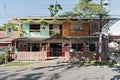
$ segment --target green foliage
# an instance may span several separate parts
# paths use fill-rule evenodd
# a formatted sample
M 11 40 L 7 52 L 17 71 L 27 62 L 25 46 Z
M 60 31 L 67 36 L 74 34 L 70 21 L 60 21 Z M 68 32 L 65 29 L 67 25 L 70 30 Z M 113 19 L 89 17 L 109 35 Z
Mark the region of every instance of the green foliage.
M 4 52 L 2 53 L 0 53 L 0 63 L 7 63 L 8 50 L 9 49 L 4 49 Z
M 92 0 L 80 0 L 74 7 L 72 11 L 65 12 L 62 14 L 58 16 L 63 16 L 67 17 L 72 16 L 70 17 L 77 16 L 85 18 L 98 17 L 99 17 L 100 11 L 101 13 L 101 8 L 100 4 L 94 3 L 93 4 Z M 107 14 L 110 12 L 104 8 L 103 7 L 102 12 L 104 15 L 103 17 L 107 16 L 108 18 Z
M 7 47 L 5 50 L 4 48 L 4 52 L 5 62 L 4 60 L 5 64 L 8 62 L 8 57 L 7 57 L 9 52 L 8 51 Z
M 20 37 L 24 36 L 25 31 L 21 30 L 20 33 Z
M 104 62 L 106 61 L 101 62 L 97 61 L 89 61 L 87 62 L 82 62 L 72 63 L 75 64 L 79 64 L 85 66 L 112 66 L 117 63 L 113 61 L 108 61 Z
M 32 64 L 39 63 L 37 62 L 9 62 L 4 66 L 22 66 Z
M 86 2 L 87 3 L 93 0 L 81 0 L 82 2 Z
M 3 64 L 5 61 L 5 55 L 2 53 L 0 53 L 0 64 Z
M 59 12 L 57 11 L 62 10 L 62 6 L 56 2 L 56 4 L 54 6 L 53 4 L 49 5 L 48 11 L 49 9 L 51 16 L 54 16 Z
M 18 27 L 17 29 L 13 23 L 5 23 L 7 24 L 2 24 L 4 25 L 0 26 L 0 31 L 5 31 L 8 26 L 12 27 L 13 32 L 14 31 L 18 31 Z
M 23 26 L 22 29 L 20 31 L 20 37 L 23 37 L 26 33 L 27 35 L 26 31 L 23 30 Z
M 80 15 L 83 15 L 81 13 L 77 13 L 70 11 L 66 12 L 65 12 L 61 15 L 58 16 L 63 17 L 72 17 Z

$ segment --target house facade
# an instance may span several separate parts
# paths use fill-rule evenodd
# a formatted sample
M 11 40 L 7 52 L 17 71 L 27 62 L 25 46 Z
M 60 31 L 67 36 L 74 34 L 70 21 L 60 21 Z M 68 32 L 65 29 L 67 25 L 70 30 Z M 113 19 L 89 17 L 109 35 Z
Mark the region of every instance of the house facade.
M 18 32 L 16 31 L 8 31 L 10 32 L 4 31 L 0 31 L 0 52 L 4 52 L 4 49 L 11 47 L 10 46 L 14 47 L 15 45 L 13 41 L 13 39 L 18 38 Z
M 10 60 L 14 60 L 16 57 L 14 53 L 15 42 L 13 40 L 16 38 L 18 38 L 18 31 L 12 31 L 11 27 L 9 30 L 9 28 L 5 31 L 0 31 L 0 54 L 4 53 L 4 50 L 7 49 L 9 50 L 8 58 L 9 62 Z
M 99 42 L 99 34 L 97 34 L 99 31 L 99 19 L 92 19 L 94 20 L 86 19 L 80 19 L 76 17 L 69 17 L 71 18 L 65 17 L 25 17 L 23 18 L 14 18 L 13 20 L 18 22 L 20 23 L 19 28 L 19 37 L 13 40 L 15 43 L 15 52 L 17 55 L 17 59 L 15 60 L 44 60 L 53 57 L 62 57 L 66 59 L 69 59 L 70 57 L 70 50 L 72 49 L 77 53 L 75 56 L 80 58 L 78 59 L 81 60 L 85 59 L 84 60 L 88 59 L 89 60 L 95 60 L 98 54 Z M 102 40 L 102 53 L 104 54 L 106 51 L 106 40 L 103 35 Z M 108 20 L 104 20 L 102 24 L 103 26 L 107 24 L 108 22 Z M 79 56 L 78 55 L 79 53 Z

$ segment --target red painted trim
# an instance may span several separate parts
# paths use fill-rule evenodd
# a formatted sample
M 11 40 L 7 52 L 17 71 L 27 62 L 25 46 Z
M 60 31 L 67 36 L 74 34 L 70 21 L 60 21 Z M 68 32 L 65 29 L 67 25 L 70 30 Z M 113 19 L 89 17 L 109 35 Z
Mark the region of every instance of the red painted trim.
M 10 45 L 10 43 L 0 43 L 0 46 L 6 46 Z
M 47 57 L 50 57 L 50 52 L 47 52 Z
M 62 52 L 62 57 L 65 57 L 65 52 Z

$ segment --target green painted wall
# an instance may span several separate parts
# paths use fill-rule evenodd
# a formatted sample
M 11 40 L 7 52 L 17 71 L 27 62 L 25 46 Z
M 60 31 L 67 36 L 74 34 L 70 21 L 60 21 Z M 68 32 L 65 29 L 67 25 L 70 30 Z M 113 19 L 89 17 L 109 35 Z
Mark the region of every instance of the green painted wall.
M 29 24 L 27 23 L 23 23 L 22 30 L 25 31 L 24 36 L 29 36 Z
M 49 37 L 49 24 L 44 24 L 46 25 L 42 24 L 41 24 L 40 28 L 40 32 L 29 32 L 29 23 L 23 23 L 22 29 L 23 29 L 24 32 L 25 30 L 24 36 L 27 37 L 40 37 L 44 38 L 45 37 Z

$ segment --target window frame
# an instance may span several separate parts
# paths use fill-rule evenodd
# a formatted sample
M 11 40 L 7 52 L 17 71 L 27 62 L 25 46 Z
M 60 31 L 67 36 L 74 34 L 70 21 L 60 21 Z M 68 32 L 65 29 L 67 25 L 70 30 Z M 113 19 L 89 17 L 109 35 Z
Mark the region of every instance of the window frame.
M 75 32 L 78 31 L 76 32 L 83 31 L 83 23 L 81 22 L 72 22 L 71 25 L 70 30 L 73 32 Z
M 41 24 L 29 24 L 29 32 L 40 32 L 41 28 L 40 30 L 41 27 Z M 33 28 L 33 27 L 37 27 L 38 28 Z
M 84 43 L 72 43 L 72 49 L 75 49 L 75 51 L 84 51 L 82 50 L 84 45 L 82 44 Z

